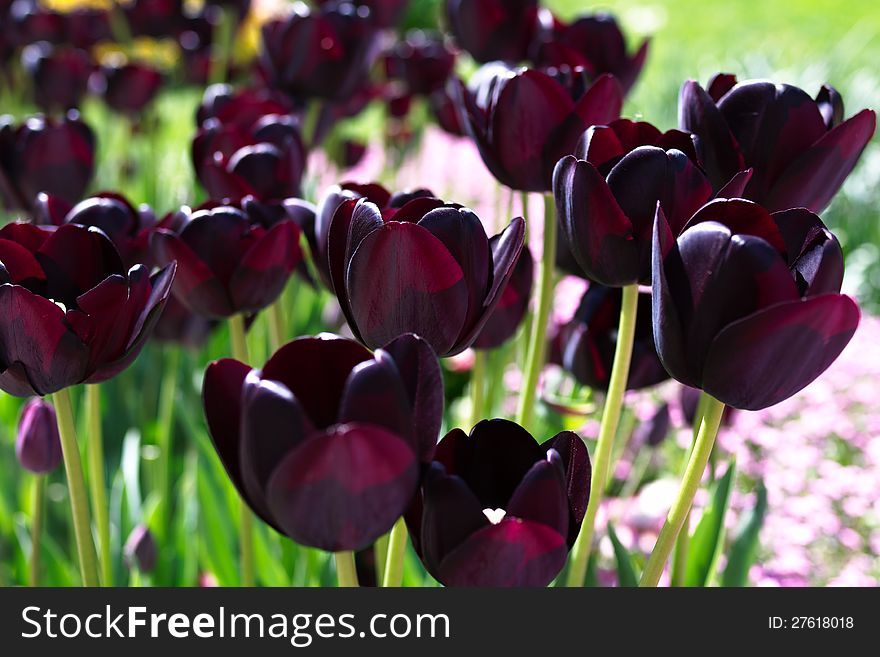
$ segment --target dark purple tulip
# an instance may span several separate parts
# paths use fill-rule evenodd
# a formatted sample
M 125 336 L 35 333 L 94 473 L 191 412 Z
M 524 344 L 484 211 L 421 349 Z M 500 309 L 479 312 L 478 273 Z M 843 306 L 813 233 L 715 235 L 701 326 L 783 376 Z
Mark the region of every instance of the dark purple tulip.
M 155 216 L 149 206 L 143 205 L 136 209 L 126 198 L 116 193 L 105 192 L 84 200 L 72 207 L 62 199 L 42 193 L 37 197 L 33 214 L 33 223 L 40 225 L 52 225 L 77 224 L 82 226 L 98 228 L 110 238 L 119 253 L 124 265 L 128 268 L 140 263 L 148 265 L 152 263 L 149 253 L 148 243 L 149 233 L 155 223 Z
M 93 67 L 89 54 L 83 50 L 70 48 L 54 48 L 45 41 L 26 47 L 22 53 L 22 64 L 32 81 L 36 104 L 44 111 L 51 111 L 57 109 L 65 110 L 78 107 L 88 88 L 88 83 Z
M 62 447 L 54 408 L 51 403 L 39 398 L 32 398 L 25 405 L 19 422 L 15 448 L 18 461 L 23 468 L 35 474 L 47 474 L 57 469 L 62 461 Z
M 631 89 L 643 67 L 647 56 L 649 40 L 644 40 L 634 54 L 627 54 L 624 36 L 614 16 L 606 13 L 600 13 L 578 17 L 572 23 L 565 23 L 557 19 L 545 10 L 540 13 L 540 26 L 532 58 L 537 65 L 544 67 L 581 66 L 594 76 L 607 73 L 612 74 L 618 79 L 625 94 Z
M 103 99 L 111 109 L 120 113 L 130 115 L 137 115 L 154 99 L 162 84 L 163 80 L 162 74 L 150 66 L 134 63 L 105 66 L 93 75 L 90 85 L 92 91 Z
M 205 90 L 196 118 L 199 125 L 203 125 L 211 119 L 214 119 L 223 125 L 236 125 L 246 128 L 250 128 L 266 115 L 286 115 L 295 113 L 295 106 L 285 94 L 262 87 L 251 87 L 237 90 L 226 84 L 213 84 Z
M 681 127 L 694 133 L 699 139 L 701 157 L 708 176 L 717 189 L 737 172 L 750 166 L 755 171 L 744 193 L 745 197 L 760 203 L 772 211 L 802 206 L 818 213 L 828 205 L 854 167 L 875 130 L 877 117 L 872 110 L 864 110 L 844 121 L 843 99 L 832 87 L 824 85 L 814 100 L 798 87 L 759 80 L 734 84 L 734 76 L 716 76 L 706 91 L 693 79 L 683 85 L 679 100 L 679 120 Z
M 515 63 L 525 60 L 529 53 L 530 46 L 536 34 L 538 25 L 538 0 L 446 0 L 446 12 L 449 28 L 458 45 L 479 62 L 504 61 Z
M 14 223 L 0 229 L 0 370 L 0 388 L 16 396 L 45 395 L 79 383 L 97 383 L 115 376 L 134 360 L 151 332 L 171 289 L 175 268 L 173 264 L 152 275 L 142 264 L 126 270 L 112 242 L 101 231 L 71 224 L 56 228 Z
M 633 433 L 631 441 L 636 448 L 646 447 L 656 448 L 663 442 L 669 433 L 671 420 L 670 422 L 669 404 L 663 402 L 651 417 L 639 423 Z
M 457 86 L 467 130 L 476 143 L 485 164 L 499 182 L 515 190 L 545 192 L 551 190 L 554 167 L 560 158 L 573 152 L 580 136 L 590 125 L 605 124 L 619 117 L 622 101 L 622 91 L 617 81 L 610 75 L 601 76 L 584 91 L 570 87 L 544 72 L 534 69 L 513 70 L 498 64 L 489 64 L 474 75 L 473 91 Z
M 76 48 L 90 49 L 102 42 L 114 40 L 110 13 L 107 9 L 80 7 L 67 12 L 66 17 L 67 41 Z
M 440 356 L 450 356 L 461 352 L 473 343 L 497 306 L 523 249 L 525 228 L 523 218 L 517 218 L 491 243 L 478 217 L 469 210 L 423 194 L 424 190 L 409 197 L 393 197 L 386 208 L 365 199 L 344 201 L 333 214 L 327 231 L 327 258 L 330 280 L 353 334 L 365 345 L 373 349 L 401 334 L 411 332 L 422 336 Z
M 369 9 L 363 5 L 357 6 L 347 3 L 335 4 L 322 11 L 311 10 L 302 3 L 296 3 L 291 14 L 284 18 L 272 20 L 263 25 L 260 61 L 263 73 L 271 86 L 303 99 L 313 97 L 335 100 L 345 99 L 355 92 L 365 79 L 371 66 L 379 52 L 379 32 L 369 17 Z
M 11 6 L 9 12 L 12 34 L 18 45 L 22 46 L 43 41 L 58 45 L 62 44 L 66 39 L 66 19 L 63 13 L 43 7 L 35 0 L 16 0 Z
M 402 81 L 408 92 L 413 94 L 428 95 L 434 91 L 443 88 L 453 71 L 456 59 L 455 53 L 441 35 L 428 33 L 418 30 L 408 32 L 404 39 L 397 42 L 386 56 L 386 70 L 389 78 Z
M 214 117 L 206 120 L 199 129 L 192 143 L 192 159 L 198 178 L 212 198 L 238 200 L 246 196 L 252 196 L 262 201 L 278 201 L 299 195 L 302 175 L 305 169 L 307 154 L 301 138 L 299 119 L 293 115 L 270 114 L 259 117 L 251 126 L 241 122 L 223 123 Z
M 129 569 L 136 569 L 145 574 L 153 573 L 157 560 L 157 546 L 154 537 L 148 528 L 143 525 L 137 525 L 129 536 L 123 548 L 124 559 Z
M 455 100 L 450 93 L 449 85 L 445 87 L 432 92 L 428 98 L 428 106 L 438 126 L 445 132 L 451 135 L 458 137 L 466 136 L 467 132 L 461 116 L 456 104 Z M 461 84 L 456 80 L 449 82 L 454 86 Z
M 593 283 L 586 292 L 572 320 L 560 327 L 551 347 L 551 359 L 573 375 L 578 382 L 598 390 L 607 390 L 616 346 L 617 331 L 622 299 L 620 288 L 609 288 Z M 656 352 L 651 319 L 651 293 L 640 291 L 633 349 L 626 389 L 635 390 L 655 385 L 669 378 Z
M 144 36 L 160 38 L 176 35 L 186 24 L 183 0 L 136 0 L 126 5 L 124 9 L 127 22 L 133 36 Z
M 514 336 L 521 324 L 529 307 L 534 277 L 534 260 L 528 247 L 524 246 L 510 279 L 501 294 L 501 298 L 472 345 L 476 349 L 495 349 Z M 490 239 L 490 247 L 494 247 L 500 236 L 496 236 Z
M 506 419 L 480 421 L 467 436 L 460 428 L 450 431 L 439 443 L 434 462 L 427 474 L 418 499 L 406 517 L 413 543 L 429 573 L 446 586 L 547 586 L 560 571 L 579 532 L 589 497 L 591 466 L 586 446 L 578 435 L 569 431 L 561 432 L 540 446 L 525 429 Z
M 592 126 L 578 143 L 577 156 L 567 155 L 558 161 L 553 174 L 553 188 L 561 231 L 573 258 L 587 277 L 604 285 L 618 287 L 649 280 L 651 269 L 651 239 L 655 209 L 659 202 L 668 216 L 674 234 L 678 234 L 692 214 L 713 196 L 712 186 L 698 166 L 686 153 L 673 145 L 694 151 L 689 137 L 677 131 L 662 134 L 648 124 L 618 121 L 609 126 Z M 627 152 L 627 146 L 648 139 L 659 145 L 640 145 Z
M 209 428 L 218 453 L 239 493 L 260 518 L 296 542 L 330 551 L 362 549 L 389 530 L 413 500 L 422 469 L 433 456 L 443 412 L 443 384 L 439 364 L 428 343 L 413 335 L 402 335 L 372 354 L 355 342 L 324 333 L 317 337 L 299 338 L 281 347 L 260 370 L 231 359 L 212 362 L 205 374 L 203 398 Z
M 653 324 L 658 353 L 669 374 L 684 384 L 701 389 L 729 406 L 753 411 L 771 406 L 797 393 L 816 378 L 835 360 L 854 334 L 859 320 L 859 308 L 850 297 L 839 294 L 843 273 L 843 256 L 838 241 L 816 215 L 803 208 L 772 213 L 752 202 L 740 199 L 711 201 L 694 215 L 676 240 L 661 208 L 657 212 L 654 231 L 653 274 Z
M 151 235 L 151 248 L 156 261 L 161 264 L 177 261 L 178 273 L 173 290 L 174 295 L 190 310 L 208 319 L 220 319 L 241 313 L 255 313 L 272 303 L 282 292 L 291 274 L 303 259 L 299 243 L 300 230 L 292 220 L 282 220 L 269 226 L 265 223 L 266 215 L 263 206 L 247 197 L 238 205 L 210 203 L 193 211 L 185 207 L 177 214 L 164 220 L 162 225 Z
M 16 127 L 9 116 L 0 116 L 0 199 L 9 208 L 30 209 L 38 193 L 45 192 L 62 198 L 70 203 L 75 203 L 82 197 L 92 177 L 94 169 L 95 140 L 93 132 L 82 120 L 76 111 L 71 110 L 60 120 L 37 116 L 30 117 L 22 124 Z
M 203 347 L 211 333 L 220 323 L 216 320 L 211 320 L 191 311 L 172 294 L 169 299 L 154 329 L 153 339 L 158 342 L 176 344 L 194 350 L 198 350 Z

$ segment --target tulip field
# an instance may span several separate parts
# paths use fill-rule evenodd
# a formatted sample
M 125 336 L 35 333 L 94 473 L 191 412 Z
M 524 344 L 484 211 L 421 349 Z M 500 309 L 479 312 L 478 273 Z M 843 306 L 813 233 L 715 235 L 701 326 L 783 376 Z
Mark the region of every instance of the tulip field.
M 687 0 L 623 0 L 600 6 L 573 0 L 0 0 L 0 586 L 395 587 L 878 586 L 880 579 L 880 157 L 874 112 L 880 105 L 880 13 L 870 0 L 752 3 Z

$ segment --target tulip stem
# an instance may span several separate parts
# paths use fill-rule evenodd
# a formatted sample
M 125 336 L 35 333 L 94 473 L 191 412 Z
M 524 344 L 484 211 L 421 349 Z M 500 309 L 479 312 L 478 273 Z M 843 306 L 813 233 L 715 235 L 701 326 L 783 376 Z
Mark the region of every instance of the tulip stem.
M 656 586 L 658 582 L 680 531 L 689 512 L 713 448 L 725 405 L 716 399 L 708 397 L 702 422 L 679 491 L 645 567 L 640 583 L 642 587 Z
M 376 578 L 376 582 L 380 585 L 383 581 L 386 562 L 389 546 L 390 532 L 379 537 L 374 544 L 374 555 Z
M 480 349 L 474 349 L 475 354 L 470 383 L 471 415 L 470 421 L 467 427 L 473 427 L 483 418 L 486 399 L 485 391 L 486 387 L 487 363 L 488 352 Z
M 282 306 L 282 297 L 278 297 L 280 298 L 270 305 L 267 310 L 268 314 L 269 330 L 270 349 L 273 354 L 276 351 L 284 344 L 285 326 Z
M 159 449 L 157 492 L 159 496 L 158 514 L 159 516 L 157 524 L 160 541 L 164 540 L 170 531 L 169 525 L 171 504 L 170 471 L 174 416 L 174 408 L 176 396 L 180 351 L 179 347 L 170 347 L 165 360 L 160 392 L 158 415 L 158 431 L 156 442 Z
M 101 388 L 96 384 L 85 386 L 85 392 L 87 412 L 88 432 L 86 444 L 88 463 L 90 491 L 93 512 L 97 529 L 99 562 L 103 586 L 112 586 L 113 577 L 111 551 L 109 508 L 107 499 L 104 460 L 103 433 L 101 421 Z
M 334 552 L 338 581 L 339 588 L 350 588 L 359 586 L 354 555 L 353 551 Z
M 517 412 L 517 422 L 527 430 L 532 426 L 534 416 L 540 375 L 543 369 L 546 355 L 547 329 L 554 291 L 557 226 L 553 194 L 544 194 L 544 220 L 543 251 L 540 268 L 537 305 L 531 326 L 529 344 Z M 524 215 L 528 199 L 523 195 Z
M 33 489 L 31 531 L 30 580 L 30 586 L 35 587 L 39 586 L 40 575 L 41 537 L 45 514 L 45 498 L 47 479 L 46 475 L 35 475 L 33 482 Z
M 383 587 L 399 587 L 402 585 L 403 573 L 403 567 L 408 535 L 405 521 L 403 517 L 400 517 L 393 527 L 390 534 L 386 563 L 384 568 Z
M 240 543 L 241 577 L 240 582 L 242 587 L 251 587 L 255 585 L 255 562 L 253 536 L 253 517 L 248 505 L 240 499 Z M 243 363 L 248 364 L 249 360 L 244 318 L 243 314 L 236 314 L 229 317 L 229 325 L 232 353 L 233 357 Z
M 579 587 L 583 584 L 593 540 L 596 514 L 605 494 L 614 440 L 620 419 L 630 366 L 638 305 L 638 284 L 632 284 L 622 288 L 622 301 L 617 340 L 608 389 L 603 410 L 599 435 L 595 451 L 588 507 L 577 539 L 573 549 L 567 580 L 567 586 Z
M 687 512 L 683 525 L 675 544 L 671 575 L 671 586 L 676 587 L 683 586 L 690 540 L 690 511 Z M 694 450 L 708 401 L 710 397 L 706 393 L 701 393 L 692 424 L 692 441 L 685 460 L 686 464 Z
M 77 442 L 74 418 L 68 389 L 63 389 L 53 394 L 53 402 L 55 406 L 68 486 L 75 539 L 83 585 L 89 587 L 99 586 L 96 552 L 92 536 L 85 481 Z

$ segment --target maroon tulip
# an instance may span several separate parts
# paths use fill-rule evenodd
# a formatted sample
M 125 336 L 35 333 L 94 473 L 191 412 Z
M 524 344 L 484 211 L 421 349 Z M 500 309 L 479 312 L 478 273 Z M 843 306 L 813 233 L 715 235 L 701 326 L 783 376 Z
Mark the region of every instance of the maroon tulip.
M 154 537 L 148 528 L 143 525 L 138 525 L 132 531 L 123 548 L 124 559 L 129 569 L 136 569 L 145 574 L 153 573 L 157 560 L 157 546 Z
M 222 125 L 237 125 L 246 129 L 251 127 L 266 115 L 286 115 L 294 113 L 295 107 L 285 94 L 262 87 L 255 87 L 236 90 L 228 84 L 213 84 L 205 90 L 196 118 L 199 125 L 203 125 L 211 119 L 215 119 Z
M 162 38 L 177 34 L 186 24 L 183 0 L 135 0 L 124 7 L 125 16 L 132 35 Z
M 607 123 L 619 117 L 622 101 L 622 91 L 616 80 L 610 75 L 600 76 L 584 93 L 577 75 L 568 80 L 569 86 L 546 73 L 535 69 L 514 70 L 498 64 L 490 64 L 475 74 L 470 92 L 459 84 L 457 88 L 468 132 L 475 141 L 485 164 L 499 182 L 515 190 L 544 192 L 551 190 L 554 167 L 559 159 L 573 151 L 581 134 L 591 125 Z
M 669 433 L 671 423 L 668 403 L 661 403 L 652 416 L 639 423 L 632 435 L 631 442 L 636 448 L 646 447 L 655 448 L 662 444 Z
M 647 56 L 649 40 L 645 39 L 633 55 L 627 54 L 624 36 L 614 16 L 604 13 L 580 16 L 570 23 L 565 23 L 557 19 L 545 9 L 540 14 L 540 26 L 531 57 L 536 64 L 543 67 L 581 66 L 595 76 L 607 73 L 613 74 L 619 81 L 625 94 L 630 90 L 644 65 Z
M 572 320 L 559 328 L 551 343 L 551 361 L 557 363 L 574 376 L 579 383 L 604 392 L 608 388 L 616 344 L 618 324 L 622 300 L 621 290 L 592 283 L 584 295 Z M 651 293 L 640 291 L 631 363 L 627 379 L 627 389 L 635 390 L 655 385 L 669 378 L 656 352 L 651 319 Z
M 410 94 L 427 95 L 443 87 L 453 71 L 455 64 L 455 54 L 441 35 L 428 33 L 419 30 L 415 30 L 407 33 L 405 38 L 397 42 L 386 56 L 386 70 L 389 78 L 402 81 Z
M 112 242 L 100 231 L 71 224 L 56 228 L 14 223 L 0 229 L 0 318 L 0 388 L 16 396 L 46 395 L 78 383 L 96 383 L 109 379 L 127 367 L 139 353 L 160 314 L 171 288 L 175 267 L 173 263 L 151 276 L 142 264 L 126 270 Z
M 120 113 L 130 115 L 137 115 L 154 99 L 162 84 L 163 80 L 161 73 L 149 66 L 141 64 L 131 63 L 115 66 L 105 66 L 93 76 L 90 85 L 93 92 L 104 100 L 110 108 Z
M 33 223 L 40 225 L 52 225 L 77 224 L 82 226 L 98 228 L 110 238 L 120 255 L 125 266 L 130 267 L 140 263 L 148 265 L 152 263 L 148 247 L 149 233 L 155 223 L 155 215 L 148 205 L 142 205 L 136 210 L 125 197 L 118 194 L 106 192 L 84 200 L 72 207 L 62 199 L 42 193 L 38 195 L 33 214 Z
M 444 202 L 421 191 L 413 194 L 392 196 L 386 208 L 365 198 L 345 200 L 334 212 L 326 231 L 319 229 L 319 249 L 326 234 L 329 278 L 353 333 L 364 344 L 373 349 L 401 334 L 411 332 L 423 337 L 440 356 L 452 356 L 472 345 L 501 299 L 503 290 L 510 279 L 524 244 L 524 221 L 518 217 L 491 243 L 478 217 L 466 208 Z
M 267 114 L 258 118 L 250 125 L 240 120 L 224 124 L 217 118 L 208 118 L 198 130 L 192 145 L 192 158 L 198 178 L 212 198 L 238 200 L 246 196 L 252 196 L 262 201 L 278 201 L 299 195 L 302 175 L 305 169 L 307 154 L 301 139 L 299 121 L 294 115 Z M 221 114 L 227 114 L 225 105 Z M 232 107 L 242 105 L 233 102 Z
M 676 130 L 662 134 L 649 124 L 621 120 L 606 126 L 592 126 L 582 137 L 577 146 L 577 156 L 567 155 L 557 162 L 553 177 L 553 189 L 562 233 L 573 258 L 587 278 L 605 285 L 617 287 L 649 280 L 651 268 L 651 239 L 655 209 L 659 201 L 668 217 L 674 233 L 678 234 L 692 214 L 712 197 L 712 187 L 694 160 L 694 148 L 689 136 Z
M 311 10 L 302 3 L 295 4 L 292 13 L 285 18 L 272 20 L 263 25 L 260 61 L 263 73 L 270 85 L 304 99 L 314 97 L 335 100 L 347 99 L 363 82 L 378 53 L 379 43 L 379 32 L 369 18 L 369 8 L 343 2 L 319 11 Z
M 406 517 L 413 543 L 429 573 L 446 586 L 546 586 L 559 573 L 578 534 L 588 502 L 591 470 L 589 455 L 581 437 L 570 431 L 561 432 L 540 446 L 524 428 L 506 419 L 480 421 L 467 436 L 461 429 L 453 429 L 439 443 L 434 462 L 427 474 L 419 498 Z
M 484 63 L 496 60 L 516 63 L 526 59 L 532 42 L 537 32 L 538 0 L 446 0 L 446 11 L 449 27 L 458 45 L 469 53 L 478 62 Z
M 247 198 L 239 205 L 209 203 L 193 211 L 185 207 L 173 217 L 167 217 L 151 237 L 151 248 L 156 261 L 162 264 L 177 261 L 178 274 L 173 293 L 186 307 L 205 318 L 220 319 L 241 313 L 255 313 L 272 303 L 282 292 L 291 274 L 303 258 L 299 245 L 300 230 L 292 220 L 286 219 L 268 226 L 263 208 L 252 199 Z
M 32 398 L 25 404 L 19 423 L 15 447 L 17 459 L 22 467 L 35 474 L 47 474 L 57 469 L 62 460 L 62 450 L 60 436 L 57 425 L 55 410 L 51 403 L 39 398 Z
M 659 356 L 670 375 L 687 385 L 701 389 L 726 404 L 741 409 L 760 410 L 790 397 L 814 380 L 835 360 L 854 334 L 859 320 L 859 308 L 850 297 L 839 294 L 843 273 L 843 256 L 838 242 L 817 216 L 802 208 L 772 213 L 749 200 L 714 200 L 696 212 L 676 241 L 662 210 L 658 208 L 654 231 L 653 276 L 653 317 L 655 340 Z
M 325 334 L 296 339 L 280 348 L 259 371 L 232 359 L 216 361 L 206 370 L 203 393 L 206 415 L 214 445 L 231 479 L 252 510 L 267 523 L 299 543 L 332 551 L 362 549 L 389 530 L 410 504 L 417 490 L 421 467 L 432 459 L 444 409 L 442 376 L 436 357 L 426 342 L 414 335 L 402 335 L 373 354 L 353 341 Z
M 453 136 L 460 137 L 467 135 L 466 129 L 455 100 L 450 92 L 449 86 L 456 86 L 461 83 L 455 78 L 445 87 L 432 92 L 428 98 L 428 107 L 438 126 L 445 132 Z
M 43 41 L 57 45 L 64 43 L 66 36 L 66 20 L 64 14 L 41 6 L 36 0 L 18 0 L 10 6 L 9 15 L 11 23 L 11 32 L 19 45 L 26 45 Z
M 754 168 L 754 175 L 745 190 L 745 196 L 762 204 L 772 211 L 802 206 L 819 213 L 828 205 L 854 167 L 875 130 L 876 114 L 867 109 L 844 121 L 843 99 L 834 88 L 824 85 L 814 100 L 798 87 L 764 81 L 747 81 L 737 84 L 735 76 L 719 75 L 710 82 L 708 93 L 692 80 L 683 85 L 679 101 L 679 120 L 682 128 L 691 131 L 698 137 L 707 175 L 716 187 L 723 185 L 733 174 L 747 167 Z
M 36 104 L 44 111 L 51 111 L 57 109 L 65 110 L 78 107 L 88 88 L 88 80 L 93 67 L 89 54 L 82 50 L 70 48 L 53 49 L 46 41 L 28 46 L 22 53 L 22 64 L 32 81 Z
M 76 48 L 87 49 L 93 48 L 100 43 L 113 40 L 113 33 L 110 13 L 107 9 L 82 7 L 68 11 L 65 16 L 66 22 L 67 41 Z
M 512 338 L 522 323 L 529 306 L 534 278 L 534 260 L 528 247 L 524 246 L 510 279 L 502 291 L 500 299 L 473 344 L 473 348 L 486 350 L 497 348 Z M 496 236 L 490 239 L 490 247 L 494 249 L 501 236 Z
M 30 117 L 16 128 L 10 117 L 0 117 L 0 199 L 9 208 L 30 209 L 38 193 L 45 192 L 62 198 L 70 203 L 75 203 L 82 197 L 92 177 L 94 169 L 95 140 L 93 132 L 81 119 L 76 111 L 70 110 L 62 120 L 55 120 L 39 116 Z

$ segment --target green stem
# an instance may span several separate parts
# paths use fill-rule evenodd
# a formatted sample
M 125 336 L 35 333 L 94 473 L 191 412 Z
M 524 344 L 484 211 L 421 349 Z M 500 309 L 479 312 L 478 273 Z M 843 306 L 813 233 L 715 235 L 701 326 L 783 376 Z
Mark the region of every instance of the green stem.
M 96 552 L 92 536 L 85 481 L 77 441 L 69 390 L 63 389 L 53 394 L 53 402 L 55 406 L 68 485 L 75 539 L 83 585 L 89 587 L 99 586 Z
M 284 344 L 285 338 L 285 325 L 282 306 L 281 305 L 283 296 L 278 299 L 267 308 L 268 314 L 270 349 L 273 354 L 276 351 Z
M 376 582 L 381 585 L 384 580 L 384 573 L 389 546 L 390 532 L 383 535 L 377 539 L 374 545 L 374 554 L 376 577 Z
M 253 515 L 245 502 L 240 499 L 240 549 L 241 571 L 241 587 L 251 587 L 255 585 L 255 562 L 253 538 Z M 243 363 L 248 364 L 249 360 L 244 318 L 243 314 L 235 314 L 228 319 L 231 342 L 231 346 L 233 357 Z
M 601 503 L 606 489 L 613 444 L 620 418 L 630 365 L 638 304 L 638 284 L 631 284 L 622 289 L 622 302 L 615 353 L 594 457 L 589 502 L 579 535 L 574 546 L 568 573 L 567 586 L 581 587 L 583 584 L 592 544 L 596 514 Z
M 359 587 L 354 555 L 353 551 L 334 552 L 339 587 L 344 588 Z
M 659 580 L 677 537 L 685 522 L 711 453 L 719 427 L 725 404 L 710 397 L 706 404 L 705 414 L 676 499 L 672 506 L 642 575 L 640 586 L 656 586 Z
M 475 426 L 484 416 L 484 412 L 486 397 L 486 385 L 487 363 L 488 352 L 486 350 L 474 349 L 474 362 L 471 375 L 470 387 L 471 399 L 471 416 L 468 428 Z
M 157 527 L 160 541 L 163 541 L 170 531 L 169 525 L 170 521 L 171 498 L 170 481 L 170 465 L 172 446 L 174 415 L 174 409 L 177 387 L 178 372 L 180 361 L 180 349 L 176 347 L 170 347 L 165 360 L 160 391 L 158 414 L 158 430 L 156 441 L 159 451 L 157 491 L 159 498 Z
M 39 586 L 40 575 L 41 537 L 45 514 L 45 495 L 47 483 L 47 477 L 43 475 L 36 475 L 33 481 L 33 489 L 31 533 L 30 586 L 35 587 Z
M 95 517 L 98 541 L 98 554 L 103 586 L 112 586 L 113 577 L 110 532 L 109 509 L 107 498 L 104 459 L 103 434 L 101 418 L 101 390 L 99 385 L 87 385 L 85 388 L 88 434 L 86 442 L 92 510 Z
M 403 517 L 400 517 L 391 530 L 382 586 L 385 587 L 400 587 L 402 584 L 403 572 L 403 565 L 408 535 L 405 521 Z
M 545 193 L 543 252 L 540 269 L 537 306 L 531 327 L 529 345 L 517 412 L 517 422 L 526 429 L 530 428 L 533 422 L 540 375 L 544 365 L 546 353 L 546 331 L 552 304 L 555 273 L 555 262 L 557 227 L 553 196 Z M 524 210 L 528 199 L 523 195 Z

